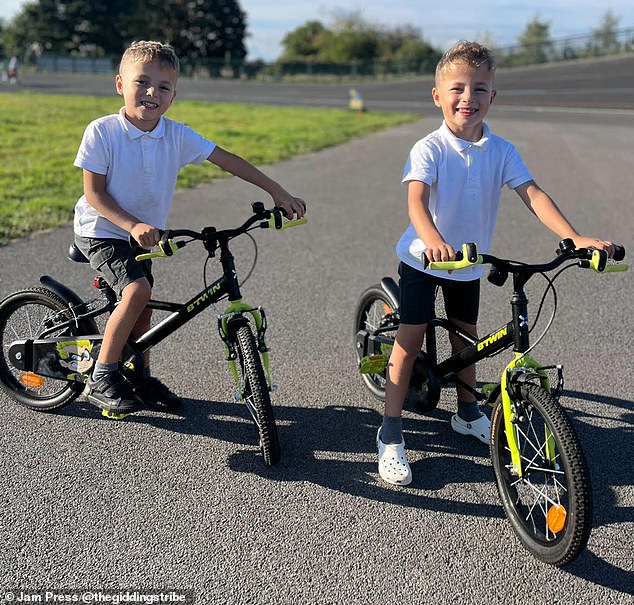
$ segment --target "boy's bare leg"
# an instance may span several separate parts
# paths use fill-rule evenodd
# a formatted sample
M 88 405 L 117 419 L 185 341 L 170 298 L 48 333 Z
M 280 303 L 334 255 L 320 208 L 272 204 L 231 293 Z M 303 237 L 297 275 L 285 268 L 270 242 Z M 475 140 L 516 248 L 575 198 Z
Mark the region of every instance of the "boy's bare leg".
M 387 368 L 386 397 L 385 410 L 381 426 L 377 435 L 377 445 L 379 457 L 379 475 L 386 482 L 397 485 L 408 485 L 412 480 L 412 475 L 405 451 L 402 433 L 402 409 L 409 385 L 412 368 L 423 342 L 425 331 L 425 325 L 400 324 Z
M 141 313 L 131 333 L 132 338 L 138 338 L 147 332 L 151 326 L 151 322 L 152 310 L 146 307 Z M 148 350 L 143 354 L 144 366 L 145 369 L 149 369 L 150 363 L 150 351 Z
M 408 389 L 413 365 L 422 346 L 425 333 L 426 325 L 400 324 L 390 358 L 388 363 L 386 375 L 387 379 L 386 387 L 385 416 L 394 417 L 401 416 L 404 402 Z
M 458 400 L 458 413 L 451 418 L 452 429 L 461 434 L 473 436 L 482 442 L 488 444 L 490 439 L 490 422 L 487 416 L 481 412 L 477 401 L 473 392 L 472 392 L 457 383 L 456 388 Z M 457 377 L 467 385 L 475 389 L 476 383 L 476 369 L 474 364 L 457 373 Z M 475 325 L 451 319 L 461 329 L 475 337 L 478 333 Z M 456 337 L 449 335 L 454 354 L 468 346 Z
M 107 364 L 117 363 L 129 336 L 131 335 L 150 298 L 151 288 L 149 281 L 144 277 L 127 285 L 122 291 L 121 300 L 106 323 L 102 345 L 98 357 L 98 363 Z

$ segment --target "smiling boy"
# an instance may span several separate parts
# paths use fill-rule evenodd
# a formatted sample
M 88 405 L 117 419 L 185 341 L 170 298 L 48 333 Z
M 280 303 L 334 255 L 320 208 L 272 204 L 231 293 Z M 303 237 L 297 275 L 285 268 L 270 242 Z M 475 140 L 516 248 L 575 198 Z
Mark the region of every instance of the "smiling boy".
M 119 359 L 129 335 L 137 338 L 150 327 L 151 312 L 147 307 L 153 283 L 150 261 L 138 262 L 128 240 L 130 235 L 146 249 L 160 241 L 159 229 L 165 229 L 179 170 L 187 164 L 202 164 L 206 160 L 264 190 L 288 217 L 304 215 L 306 203 L 291 194 L 244 159 L 223 149 L 186 126 L 163 117 L 175 98 L 179 71 L 179 61 L 170 45 L 152 41 L 134 42 L 124 53 L 115 82 L 117 93 L 123 97 L 124 106 L 119 113 L 94 120 L 86 129 L 74 163 L 83 170 L 84 193 L 76 204 L 74 227 L 76 244 L 89 259 L 92 267 L 100 271 L 111 287 L 120 293 L 120 301 L 105 326 L 103 341 L 93 373 L 87 384 L 89 401 L 110 414 L 126 414 L 139 408 L 143 403 L 165 409 L 174 408 L 181 400 L 161 382 L 150 375 L 148 354 L 145 358 L 144 378 L 135 385 L 128 383 L 119 370 Z
M 481 252 L 488 253 L 493 235 L 502 186 L 512 188 L 540 221 L 561 238 L 571 238 L 577 247 L 593 247 L 613 252 L 610 242 L 580 236 L 563 215 L 554 202 L 535 182 L 514 146 L 491 132 L 484 120 L 497 95 L 494 86 L 495 61 L 488 49 L 474 42 L 460 42 L 444 54 L 437 66 L 432 98 L 442 112 L 444 120 L 440 128 L 416 143 L 409 154 L 402 181 L 407 185 L 407 199 L 410 224 L 397 245 L 400 280 L 400 322 L 387 370 L 385 412 L 376 439 L 379 457 L 379 475 L 390 484 L 407 485 L 412 481 L 412 475 L 405 451 L 401 415 L 414 361 L 422 346 L 427 322 L 433 317 L 437 289 L 442 289 L 447 318 L 468 333 L 476 335 L 482 265 L 454 272 L 423 270 L 421 260 L 423 253 L 431 261 L 455 260 L 455 251 L 465 242 L 476 242 Z M 472 390 L 476 383 L 475 366 L 457 373 L 457 413 L 451 417 L 451 428 L 461 434 L 475 437 L 486 444 L 490 440 L 490 421 L 479 409 Z M 451 344 L 454 354 L 466 346 L 461 340 L 451 334 Z

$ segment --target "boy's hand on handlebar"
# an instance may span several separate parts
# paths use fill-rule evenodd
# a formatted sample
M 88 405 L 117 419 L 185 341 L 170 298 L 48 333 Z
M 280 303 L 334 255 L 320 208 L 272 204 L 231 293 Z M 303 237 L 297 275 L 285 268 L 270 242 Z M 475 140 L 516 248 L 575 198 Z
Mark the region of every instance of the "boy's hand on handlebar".
M 610 258 L 614 255 L 615 247 L 613 243 L 605 240 L 601 240 L 597 238 L 587 237 L 574 237 L 573 240 L 576 248 L 591 248 L 601 250 L 606 250 Z
M 130 234 L 139 245 L 144 248 L 149 249 L 156 245 L 159 241 L 161 236 L 160 235 L 159 229 L 151 225 L 139 222 L 132 227 Z
M 430 262 L 443 262 L 455 260 L 456 254 L 452 246 L 443 241 L 437 244 L 432 244 L 427 247 L 425 254 Z
M 295 214 L 297 219 L 298 219 L 303 217 L 306 211 L 306 204 L 303 199 L 293 196 L 286 192 L 273 196 L 273 199 L 275 206 L 281 209 L 286 218 L 292 219 Z

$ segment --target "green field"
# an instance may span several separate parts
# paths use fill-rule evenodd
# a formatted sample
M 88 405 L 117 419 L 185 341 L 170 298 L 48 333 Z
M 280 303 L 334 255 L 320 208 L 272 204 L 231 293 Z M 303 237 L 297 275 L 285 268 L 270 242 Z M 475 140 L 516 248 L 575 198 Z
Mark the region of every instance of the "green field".
M 72 221 L 74 204 L 82 192 L 82 173 L 73 163 L 85 126 L 95 118 L 118 111 L 122 104 L 120 98 L 45 95 L 14 93 L 0 95 L 0 246 L 12 239 Z M 168 117 L 185 123 L 221 146 L 244 157 L 256 165 L 262 165 L 341 143 L 353 138 L 419 118 L 415 115 L 304 108 L 286 108 L 241 104 L 219 104 L 177 100 L 168 113 Z M 208 162 L 201 166 L 189 166 L 182 170 L 179 179 L 179 188 L 184 189 L 222 177 L 224 173 Z

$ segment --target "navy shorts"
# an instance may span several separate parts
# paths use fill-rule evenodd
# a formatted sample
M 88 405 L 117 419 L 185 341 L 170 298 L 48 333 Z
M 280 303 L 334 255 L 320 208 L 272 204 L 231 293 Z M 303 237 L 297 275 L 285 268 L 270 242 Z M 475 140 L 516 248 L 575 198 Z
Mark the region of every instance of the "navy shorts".
M 134 256 L 147 251 L 140 248 L 133 249 L 127 241 L 118 239 L 87 238 L 75 235 L 75 243 L 85 256 L 89 259 L 91 267 L 102 275 L 109 285 L 120 294 L 125 287 L 136 280 L 146 277 L 153 287 L 154 281 L 151 271 L 152 264 L 151 260 L 137 261 Z
M 476 325 L 478 317 L 480 293 L 480 280 L 464 281 L 459 281 L 440 278 L 415 269 L 405 263 L 400 263 L 399 267 L 400 283 L 400 323 L 419 325 L 428 323 L 435 315 L 435 302 L 438 289 L 442 289 L 446 315 L 448 319 L 454 319 L 469 324 Z

